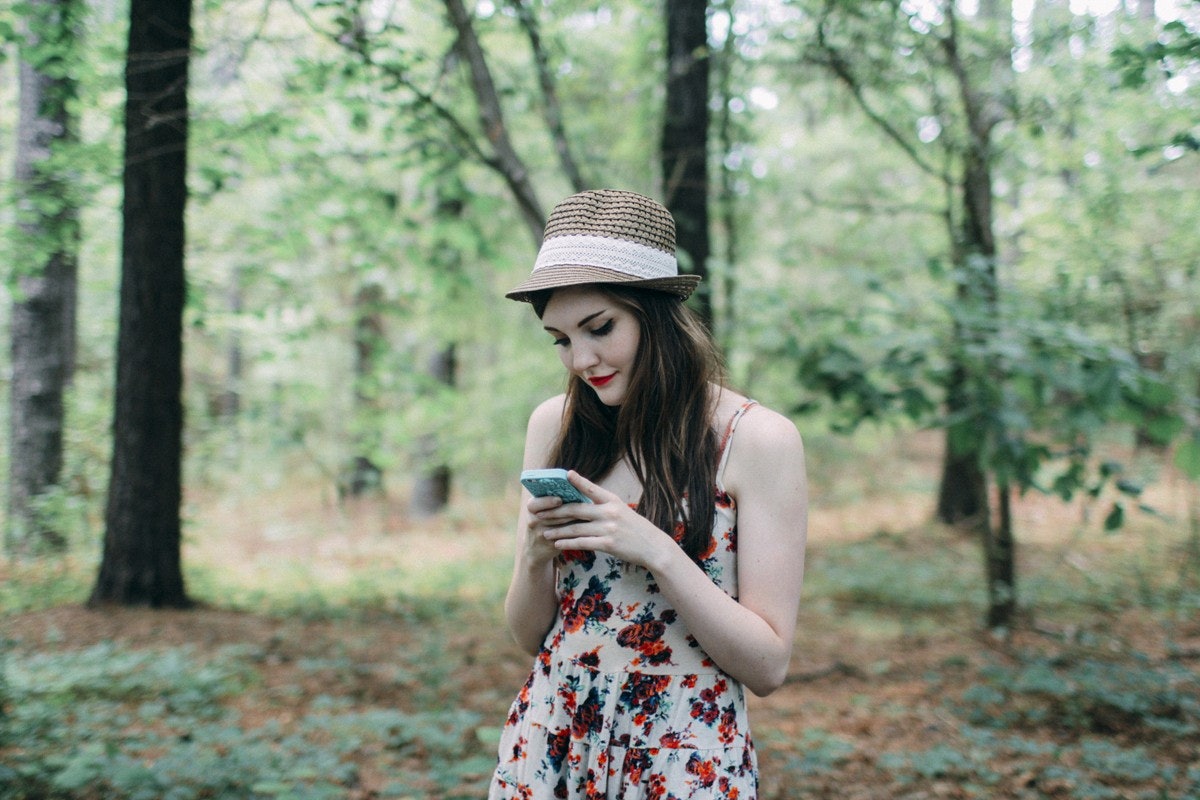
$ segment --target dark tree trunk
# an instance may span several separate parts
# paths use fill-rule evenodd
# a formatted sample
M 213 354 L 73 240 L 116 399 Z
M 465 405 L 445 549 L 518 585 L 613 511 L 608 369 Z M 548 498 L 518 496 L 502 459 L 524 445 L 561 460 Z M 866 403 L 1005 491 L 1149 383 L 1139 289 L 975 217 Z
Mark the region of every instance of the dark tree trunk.
M 382 287 L 376 283 L 368 283 L 359 287 L 354 300 L 355 326 L 354 339 L 355 363 L 354 412 L 360 423 L 355 445 L 357 450 L 338 477 L 338 498 L 357 497 L 382 490 L 383 472 L 371 457 L 378 441 L 378 400 L 377 377 L 379 354 L 386 343 L 383 310 L 384 295 Z
M 74 369 L 76 275 L 79 240 L 78 213 L 71 176 L 48 162 L 53 150 L 74 140 L 76 122 L 68 107 L 76 92 L 73 68 L 63 66 L 73 51 L 81 4 L 76 0 L 31 0 L 26 13 L 29 31 L 21 49 L 19 72 L 19 109 L 15 173 L 19 237 L 16 290 L 11 319 L 11 358 L 9 527 L 5 538 L 8 552 L 19 555 L 62 550 L 66 545 L 65 533 L 36 509 L 37 498 L 60 482 L 63 462 L 64 397 Z
M 234 426 L 236 434 L 237 418 L 241 411 L 241 390 L 244 372 L 242 339 L 238 323 L 244 308 L 243 283 L 244 270 L 236 267 L 231 275 L 227 295 L 227 309 L 234 322 L 228 334 L 226 349 L 226 369 L 225 384 L 221 392 L 218 407 L 219 416 L 227 424 Z
M 960 316 L 955 325 L 955 337 L 960 348 L 967 348 L 991 335 L 988 326 L 995 317 L 998 300 L 991 166 L 991 132 L 999 119 L 987 99 L 974 84 L 958 48 L 957 24 L 951 16 L 953 34 L 943 42 L 952 71 L 959 77 L 960 97 L 969 132 L 963 155 L 963 170 L 959 189 L 962 202 L 962 215 L 958 232 L 953 232 L 955 264 L 960 274 L 956 294 Z M 942 522 L 985 530 L 989 525 L 986 477 L 979 456 L 982 437 L 969 428 L 973 423 L 969 419 L 948 427 L 937 505 L 937 518 Z M 962 365 L 954 365 L 947 386 L 947 411 L 953 417 L 976 405 Z M 996 87 L 1011 74 L 1011 63 L 997 64 L 993 71 Z M 978 442 L 975 446 L 955 447 L 954 442 Z M 989 6 L 992 14 L 999 13 L 995 7 Z
M 708 204 L 709 186 L 707 148 L 710 118 L 709 103 L 709 80 L 710 64 L 707 30 L 707 2 L 703 0 L 666 0 L 667 58 L 666 98 L 661 150 L 664 202 L 674 217 L 677 229 L 677 249 L 680 253 L 682 270 L 706 277 L 710 250 Z M 702 283 L 695 300 L 697 310 L 708 325 L 712 323 L 710 287 Z
M 449 503 L 452 486 L 452 472 L 441 451 L 441 442 L 436 432 L 425 432 L 417 440 L 415 472 L 410 505 L 412 513 L 419 518 L 427 518 L 444 510 Z M 459 285 L 466 280 L 462 268 L 462 252 L 451 238 L 441 238 L 435 243 L 431 261 L 435 269 L 439 270 L 451 298 L 457 295 Z M 429 359 L 427 369 L 429 384 L 436 391 L 453 391 L 457 377 L 457 351 L 453 341 L 440 346 Z M 459 179 L 455 177 L 443 182 L 440 187 L 435 214 L 441 225 L 448 226 L 460 221 L 466 209 L 462 199 L 466 192 Z
M 434 434 L 424 434 L 418 441 L 417 474 L 413 484 L 411 505 L 413 514 L 419 518 L 427 518 L 445 509 L 449 502 L 451 489 L 452 473 L 439 451 L 438 437 Z M 450 344 L 433 355 L 429 362 L 428 373 L 433 382 L 452 389 L 456 381 L 457 362 L 455 346 Z
M 993 630 L 1011 627 L 1016 614 L 1017 606 L 1015 559 L 1015 541 L 1011 509 L 1012 489 L 1008 484 L 997 486 L 998 504 L 998 526 L 994 529 L 990 527 L 984 531 L 984 551 L 988 601 L 986 620 L 987 627 Z
M 126 88 L 122 263 L 112 456 L 103 557 L 90 603 L 184 608 L 190 604 L 182 578 L 180 523 L 182 439 L 182 317 L 185 295 L 184 255 L 188 124 L 188 74 L 191 38 L 191 0 L 132 0 L 125 80 Z

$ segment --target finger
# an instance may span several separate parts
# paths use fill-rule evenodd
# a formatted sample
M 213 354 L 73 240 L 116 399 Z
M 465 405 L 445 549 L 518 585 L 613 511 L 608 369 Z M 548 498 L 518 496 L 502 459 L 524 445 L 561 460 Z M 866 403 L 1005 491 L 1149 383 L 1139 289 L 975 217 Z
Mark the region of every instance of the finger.
M 527 504 L 527 508 L 531 514 L 536 515 L 561 506 L 563 502 L 561 498 L 551 495 L 540 497 L 533 497 Z
M 595 503 L 601 503 L 617 499 L 616 495 L 603 488 L 584 477 L 572 469 L 568 474 L 568 480 L 577 488 Z

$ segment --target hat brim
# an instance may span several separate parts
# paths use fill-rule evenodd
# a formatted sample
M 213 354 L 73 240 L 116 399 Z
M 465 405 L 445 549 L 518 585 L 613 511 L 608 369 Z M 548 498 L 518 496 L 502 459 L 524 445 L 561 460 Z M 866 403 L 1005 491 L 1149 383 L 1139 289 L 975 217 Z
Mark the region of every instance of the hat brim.
M 668 292 L 687 300 L 701 280 L 699 275 L 688 274 L 646 279 L 602 267 L 575 265 L 557 265 L 538 269 L 518 286 L 505 294 L 506 298 L 522 302 L 532 302 L 532 293 L 576 285 L 599 284 L 616 284 Z

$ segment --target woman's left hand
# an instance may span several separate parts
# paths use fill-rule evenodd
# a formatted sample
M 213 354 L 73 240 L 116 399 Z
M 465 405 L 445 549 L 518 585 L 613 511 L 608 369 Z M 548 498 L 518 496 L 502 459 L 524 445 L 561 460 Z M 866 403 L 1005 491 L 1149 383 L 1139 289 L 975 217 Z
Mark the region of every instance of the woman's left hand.
M 537 517 L 549 526 L 543 535 L 559 550 L 579 550 L 600 551 L 614 556 L 626 562 L 649 568 L 670 552 L 667 548 L 679 548 L 670 536 L 655 526 L 628 505 L 616 494 L 595 484 L 572 470 L 568 474 L 569 481 L 594 502 L 565 504 L 538 513 Z

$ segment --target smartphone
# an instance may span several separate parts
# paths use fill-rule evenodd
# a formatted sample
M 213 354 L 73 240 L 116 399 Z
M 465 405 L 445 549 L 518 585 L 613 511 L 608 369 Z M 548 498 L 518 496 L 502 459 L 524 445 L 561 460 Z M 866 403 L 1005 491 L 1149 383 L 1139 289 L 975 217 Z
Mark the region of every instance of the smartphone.
M 589 503 L 593 502 L 568 481 L 566 469 L 536 469 L 522 471 L 520 481 L 535 497 L 552 496 L 561 497 L 564 503 Z

